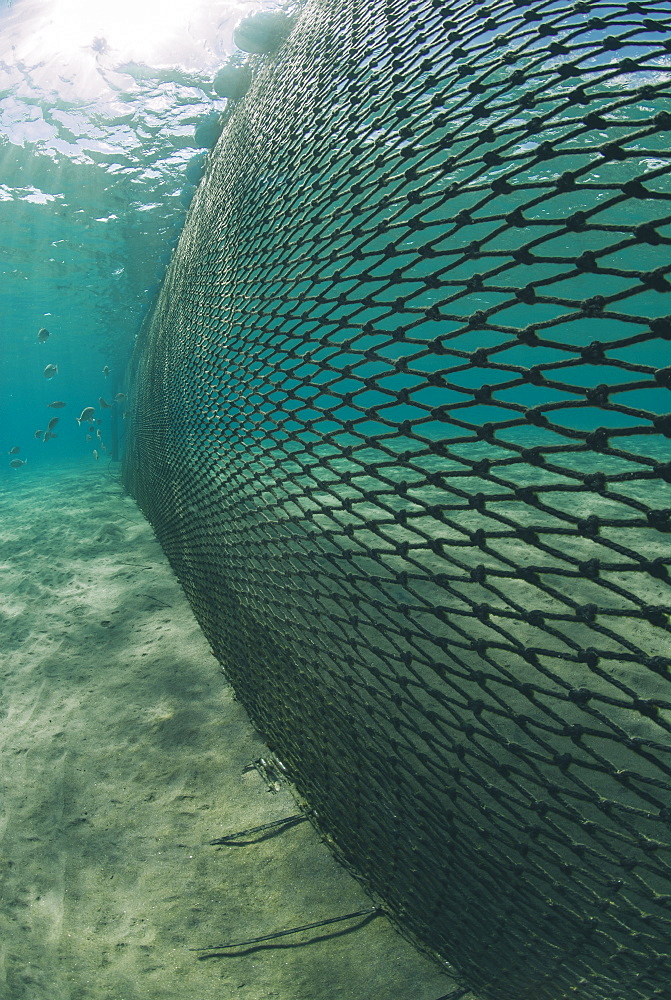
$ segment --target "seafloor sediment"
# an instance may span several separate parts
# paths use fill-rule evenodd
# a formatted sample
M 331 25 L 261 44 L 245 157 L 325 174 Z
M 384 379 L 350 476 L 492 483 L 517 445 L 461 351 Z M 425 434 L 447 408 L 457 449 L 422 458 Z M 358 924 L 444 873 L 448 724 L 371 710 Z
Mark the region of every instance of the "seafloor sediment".
M 385 917 L 328 925 L 200 961 L 194 948 L 242 940 L 368 908 L 372 901 L 332 857 L 307 821 L 245 846 L 211 845 L 213 839 L 294 815 L 298 807 L 285 787 L 275 791 L 252 764 L 266 750 L 221 673 L 150 527 L 113 476 L 97 468 L 93 471 L 18 476 L 4 482 L 0 498 L 0 685 L 0 996 L 5 1000 L 203 1000 L 280 998 L 284 1000 L 434 1000 L 456 987 L 450 977 L 399 937 Z

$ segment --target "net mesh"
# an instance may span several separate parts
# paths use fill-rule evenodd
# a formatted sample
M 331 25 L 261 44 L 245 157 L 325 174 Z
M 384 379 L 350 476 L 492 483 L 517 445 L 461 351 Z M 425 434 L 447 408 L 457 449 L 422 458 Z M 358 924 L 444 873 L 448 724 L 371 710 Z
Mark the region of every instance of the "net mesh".
M 669 629 L 671 374 L 670 258 L 671 232 L 671 9 L 668 2 L 529 0 L 307 0 L 284 46 L 258 67 L 252 88 L 230 116 L 197 194 L 154 312 L 139 338 L 131 375 L 131 415 L 124 479 L 152 524 L 226 673 L 338 851 L 422 947 L 450 962 L 471 988 L 488 1000 L 637 1000 L 665 996 L 671 976 L 671 668 Z

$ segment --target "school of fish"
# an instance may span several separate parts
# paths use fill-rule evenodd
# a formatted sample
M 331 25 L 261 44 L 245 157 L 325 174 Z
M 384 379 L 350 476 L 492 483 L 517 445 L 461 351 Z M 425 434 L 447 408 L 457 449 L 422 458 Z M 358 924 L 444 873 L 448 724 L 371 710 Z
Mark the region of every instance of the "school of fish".
M 83 424 L 87 427 L 86 441 L 91 442 L 95 430 L 97 447 L 92 451 L 93 459 L 98 461 L 100 453 L 107 450 L 102 438 L 101 420 L 95 417 L 96 407 L 87 405 L 76 419 L 79 426 Z M 46 442 L 57 437 L 54 429 L 59 421 L 60 417 L 53 417 L 48 421 L 46 430 L 40 429 L 35 431 L 34 438 Z M 10 457 L 9 466 L 16 470 L 27 464 L 27 459 L 21 459 L 16 457 L 21 450 L 20 446 L 14 445 L 6 452 Z M 126 398 L 125 393 L 119 392 L 113 398 L 110 404 L 101 396 L 98 400 L 98 405 L 101 410 L 111 410 L 114 406 L 122 403 Z M 44 378 L 50 380 L 59 374 L 59 368 L 57 364 L 47 364 L 43 371 Z M 52 334 L 44 327 L 37 332 L 37 339 L 40 344 L 46 343 Z M 60 409 L 66 407 L 67 403 L 61 400 L 55 400 L 45 405 L 52 409 Z M 106 378 L 112 369 L 106 364 L 101 371 Z

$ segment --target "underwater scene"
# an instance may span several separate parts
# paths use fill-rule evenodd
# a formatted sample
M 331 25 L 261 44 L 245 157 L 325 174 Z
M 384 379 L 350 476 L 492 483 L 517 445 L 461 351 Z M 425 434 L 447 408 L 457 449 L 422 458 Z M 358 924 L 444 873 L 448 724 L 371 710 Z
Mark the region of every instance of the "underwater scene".
M 176 246 L 204 156 L 216 139 L 227 101 L 212 84 L 231 55 L 249 60 L 232 36 L 240 19 L 274 5 L 250 2 L 95 2 L 91 0 L 5 0 L 0 6 L 0 708 L 0 995 L 3 1000 L 95 1000 L 360 997 L 371 991 L 379 998 L 435 1000 L 452 980 L 401 938 L 319 839 L 289 793 L 263 767 L 268 751 L 226 682 L 151 528 L 119 481 L 129 404 L 125 381 L 133 346 Z M 198 948 L 243 943 L 203 962 Z
M 162 0 L 0 0 L 0 999 L 222 998 L 304 1000 L 665 1000 L 671 971 L 671 10 L 666 0 L 296 0 Z
M 187 165 L 199 150 L 195 132 L 226 104 L 212 89 L 213 76 L 233 49 L 232 26 L 250 5 L 229 3 L 196 4 L 187 19 L 181 4 L 113 4 L 17 0 L 2 3 L 0 108 L 2 245 L 2 374 L 1 421 L 4 452 L 19 446 L 18 458 L 37 470 L 91 462 L 98 428 L 104 429 L 103 445 L 110 444 L 112 416 L 123 416 L 117 396 L 135 335 L 161 280 L 183 224 Z M 75 421 L 87 405 L 96 405 L 95 441 L 85 439 L 90 428 Z M 2 477 L 12 484 L 15 472 L 2 462 Z M 44 432 L 53 417 L 60 418 L 45 443 Z

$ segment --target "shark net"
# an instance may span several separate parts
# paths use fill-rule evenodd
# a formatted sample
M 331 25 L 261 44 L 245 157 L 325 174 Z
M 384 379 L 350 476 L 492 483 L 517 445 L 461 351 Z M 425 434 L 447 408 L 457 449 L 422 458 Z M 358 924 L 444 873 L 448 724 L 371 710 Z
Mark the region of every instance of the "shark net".
M 666 996 L 671 975 L 671 648 L 669 642 L 671 370 L 671 10 L 667 1 L 577 0 L 306 0 L 276 54 L 256 61 L 252 88 L 232 108 L 194 200 L 157 304 L 139 336 L 132 366 L 125 482 L 152 524 L 231 683 L 309 805 L 314 822 L 410 937 L 452 967 L 483 1000 L 641 1000 Z

